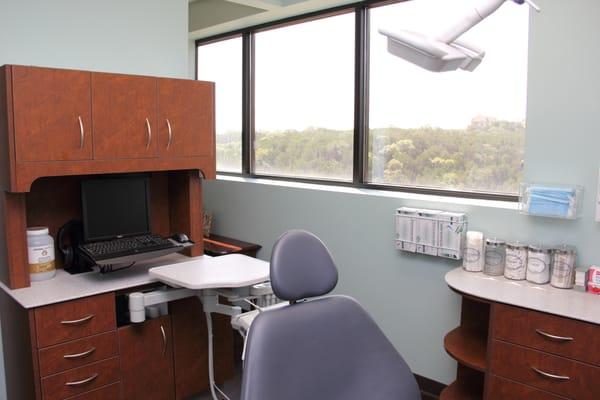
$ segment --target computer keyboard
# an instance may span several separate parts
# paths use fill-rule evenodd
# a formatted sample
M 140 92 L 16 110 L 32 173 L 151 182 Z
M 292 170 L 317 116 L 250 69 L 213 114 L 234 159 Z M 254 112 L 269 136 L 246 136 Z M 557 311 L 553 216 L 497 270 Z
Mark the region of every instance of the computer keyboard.
M 125 256 L 156 251 L 159 250 L 177 247 L 179 246 L 168 240 L 157 235 L 150 234 L 145 235 L 115 239 L 107 241 L 89 243 L 79 246 L 85 253 L 96 261 L 101 260 L 112 259 Z

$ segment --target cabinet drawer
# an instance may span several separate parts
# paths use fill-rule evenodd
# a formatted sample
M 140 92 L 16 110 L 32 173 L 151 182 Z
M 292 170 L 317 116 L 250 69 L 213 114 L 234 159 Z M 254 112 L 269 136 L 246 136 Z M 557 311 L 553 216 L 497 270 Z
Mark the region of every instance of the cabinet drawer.
M 517 399 L 538 400 L 561 400 L 566 398 L 553 395 L 539 390 L 532 387 L 523 385 L 506 379 L 491 375 L 488 379 L 486 393 L 487 391 L 486 400 L 513 400 Z
M 592 324 L 510 306 L 495 304 L 493 315 L 492 334 L 494 338 L 560 355 L 577 360 L 600 365 L 600 327 Z
M 118 344 L 116 331 L 106 333 L 77 340 L 39 350 L 39 359 L 40 375 L 43 377 L 94 362 L 112 357 L 118 355 Z
M 114 297 L 112 293 L 41 307 L 35 310 L 35 318 L 38 346 L 40 348 L 116 329 Z
M 122 394 L 121 383 L 115 383 L 110 385 L 94 390 L 72 397 L 70 397 L 66 400 L 122 400 Z
M 68 398 L 77 395 L 120 381 L 120 365 L 118 356 L 110 359 L 95 363 L 41 379 L 43 400 L 55 400 Z
M 490 360 L 490 372 L 495 375 L 511 379 L 549 392 L 554 393 L 574 399 L 595 399 L 600 398 L 600 386 L 596 383 L 600 381 L 600 368 L 568 359 L 500 341 L 493 339 Z

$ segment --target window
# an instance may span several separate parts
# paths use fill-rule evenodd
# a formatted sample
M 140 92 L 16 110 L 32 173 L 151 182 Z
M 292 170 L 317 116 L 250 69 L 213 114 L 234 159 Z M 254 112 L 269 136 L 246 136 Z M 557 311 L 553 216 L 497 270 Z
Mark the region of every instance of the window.
M 352 180 L 354 101 L 354 14 L 349 13 L 257 33 L 255 39 L 255 139 L 254 144 L 255 172 L 259 174 Z
M 412 30 L 432 35 L 439 34 L 473 6 L 470 0 L 430 0 L 408 1 L 371 0 L 243 30 L 217 42 L 210 38 L 198 42 L 198 78 L 217 82 L 217 169 L 221 172 L 243 172 L 247 176 L 285 178 L 405 191 L 454 195 L 457 191 L 471 197 L 516 200 L 523 167 L 527 84 L 528 8 L 508 1 L 496 12 L 462 36 L 461 40 L 486 50 L 484 60 L 475 71 L 429 72 L 388 53 L 386 39 L 378 30 Z
M 197 79 L 215 82 L 216 132 L 216 149 L 217 169 L 221 171 L 242 172 L 242 53 L 242 37 L 232 38 L 199 46 L 197 52 Z
M 466 191 L 470 190 L 494 192 L 516 193 L 521 180 L 525 130 L 528 16 L 527 11 L 510 2 L 504 5 L 494 14 L 462 36 L 460 39 L 484 48 L 487 54 L 480 66 L 473 72 L 460 71 L 434 74 L 387 53 L 386 38 L 377 29 L 398 27 L 434 35 L 450 21 L 456 21 L 460 12 L 472 8 L 466 1 L 419 0 L 372 8 L 370 15 L 370 78 L 368 156 L 367 181 L 382 184 L 429 187 Z

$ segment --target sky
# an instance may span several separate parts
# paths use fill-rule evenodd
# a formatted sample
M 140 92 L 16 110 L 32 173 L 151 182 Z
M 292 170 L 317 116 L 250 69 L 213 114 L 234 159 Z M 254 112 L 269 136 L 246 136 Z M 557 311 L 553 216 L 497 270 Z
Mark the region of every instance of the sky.
M 471 11 L 473 0 L 416 0 L 373 9 L 370 14 L 370 39 L 371 43 L 369 124 L 371 128 L 395 127 L 412 128 L 426 126 L 461 128 L 467 127 L 474 116 L 483 115 L 511 121 L 524 121 L 526 110 L 526 88 L 529 8 L 508 1 L 495 13 L 465 34 L 460 38 L 486 51 L 485 59 L 474 72 L 459 71 L 435 73 L 424 70 L 388 53 L 386 49 L 386 38 L 376 31 L 380 28 L 395 30 L 406 29 L 430 35 L 441 33 L 467 10 Z M 354 90 L 354 15 L 350 13 L 334 17 L 262 32 L 256 35 L 256 111 L 255 121 L 257 131 L 302 130 L 311 127 L 351 130 L 353 126 Z M 241 130 L 241 37 L 200 47 L 198 53 L 198 79 L 216 81 L 217 134 Z

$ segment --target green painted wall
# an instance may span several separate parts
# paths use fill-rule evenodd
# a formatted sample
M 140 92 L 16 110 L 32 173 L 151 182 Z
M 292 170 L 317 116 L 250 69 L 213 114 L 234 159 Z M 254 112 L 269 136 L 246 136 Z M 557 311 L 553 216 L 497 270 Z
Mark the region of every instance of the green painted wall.
M 219 233 L 262 244 L 261 258 L 268 259 L 271 247 L 278 236 L 289 228 L 305 228 L 320 236 L 330 248 L 341 270 L 337 292 L 352 295 L 365 305 L 416 373 L 448 384 L 455 378 L 455 364 L 443 351 L 443 335 L 457 325 L 459 316 L 459 298 L 446 287 L 443 274 L 460 264 L 446 260 L 397 252 L 393 247 L 394 224 L 392 214 L 398 206 L 425 207 L 468 212 L 470 227 L 505 239 L 540 240 L 548 244 L 568 243 L 578 246 L 581 264 L 600 263 L 600 224 L 594 221 L 594 206 L 599 164 L 597 152 L 600 147 L 600 75 L 597 68 L 600 63 L 599 26 L 600 2 L 593 0 L 577 0 L 566 2 L 539 0 L 543 12 L 531 17 L 527 134 L 525 174 L 527 180 L 549 182 L 581 184 L 585 187 L 583 218 L 577 221 L 552 220 L 521 216 L 515 211 L 484 202 L 477 203 L 446 199 L 439 201 L 417 196 L 396 196 L 367 191 L 335 192 L 305 188 L 292 188 L 248 182 L 217 181 L 205 183 L 205 208 L 215 214 L 214 230 Z M 510 75 L 497 78 L 509 80 Z

